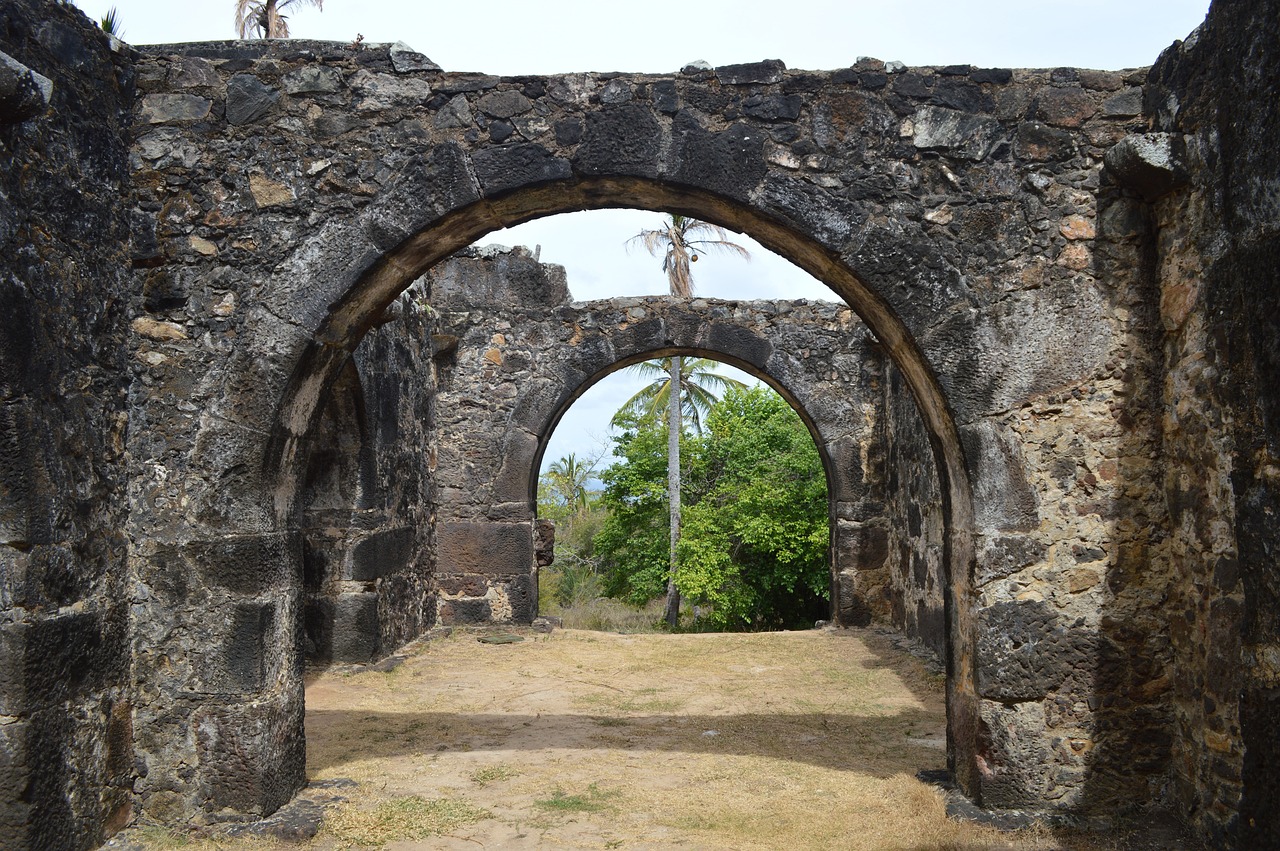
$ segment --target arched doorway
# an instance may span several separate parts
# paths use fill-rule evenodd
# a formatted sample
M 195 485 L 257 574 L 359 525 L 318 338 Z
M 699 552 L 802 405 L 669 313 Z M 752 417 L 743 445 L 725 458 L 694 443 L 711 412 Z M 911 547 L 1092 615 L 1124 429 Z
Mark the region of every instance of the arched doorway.
M 617 206 L 640 207 L 676 211 L 744 232 L 797 264 L 841 295 L 872 331 L 915 398 L 933 453 L 941 487 L 946 597 L 949 741 L 949 763 L 962 788 L 977 791 L 977 736 L 970 581 L 974 557 L 973 504 L 963 448 L 944 393 L 914 337 L 883 295 L 868 286 L 834 249 L 743 204 L 707 192 L 636 178 L 579 178 L 549 183 L 539 180 L 488 199 L 461 205 L 437 217 L 384 253 L 335 302 L 317 328 L 283 396 L 267 456 L 270 496 L 278 522 L 288 527 L 296 507 L 298 462 L 305 452 L 305 440 L 329 384 L 366 331 L 376 322 L 392 299 L 432 265 L 495 229 L 556 212 Z M 545 396 L 530 396 L 523 402 L 529 415 L 563 409 L 560 398 Z M 527 466 L 523 465 L 526 500 L 531 492 Z M 536 452 L 537 440 L 530 432 L 528 451 Z M 666 339 L 646 351 L 662 351 Z

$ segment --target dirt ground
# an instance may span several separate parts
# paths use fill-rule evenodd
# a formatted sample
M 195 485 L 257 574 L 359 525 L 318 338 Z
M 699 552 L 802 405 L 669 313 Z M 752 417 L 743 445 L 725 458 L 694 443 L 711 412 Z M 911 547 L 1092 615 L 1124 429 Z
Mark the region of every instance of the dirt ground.
M 1065 842 L 1048 833 L 1006 834 L 945 819 L 941 792 L 915 779 L 916 771 L 945 768 L 943 681 L 876 633 L 829 630 L 769 634 L 634 635 L 558 630 L 548 636 L 520 630 L 521 641 L 489 645 L 465 630 L 418 646 L 403 664 L 387 673 L 330 671 L 309 679 L 307 690 L 308 772 L 312 781 L 355 780 L 358 786 L 339 789 L 347 799 L 331 809 L 311 848 L 462 849 L 954 849 L 1098 847 Z M 217 848 L 269 848 L 268 842 L 221 842 Z

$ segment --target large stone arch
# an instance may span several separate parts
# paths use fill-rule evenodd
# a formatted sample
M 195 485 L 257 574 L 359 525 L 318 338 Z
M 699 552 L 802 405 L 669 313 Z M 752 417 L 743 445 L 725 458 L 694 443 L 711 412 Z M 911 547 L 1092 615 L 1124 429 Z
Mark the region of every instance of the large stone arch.
M 954 773 L 962 788 L 992 805 L 1083 806 L 1100 751 L 1057 754 L 1053 727 L 1087 739 L 1096 717 L 1083 699 L 1096 675 L 1139 684 L 1159 680 L 1162 655 L 1137 672 L 1122 653 L 1154 630 L 1140 578 L 1117 606 L 1101 575 L 1120 561 L 1146 559 L 1153 508 L 1142 458 L 1153 447 L 1148 414 L 1133 398 L 1150 365 L 1149 314 L 1141 305 L 1140 208 L 1103 180 L 1102 149 L 1135 126 L 1135 78 L 1086 72 L 1010 72 L 955 67 L 890 74 L 876 62 L 828 74 L 789 72 L 775 62 L 657 77 L 496 78 L 436 72 L 334 47 L 235 46 L 155 49 L 145 64 L 135 180 L 170 253 L 139 258 L 152 323 L 134 327 L 160 378 L 194 390 L 201 417 L 167 407 L 160 393 L 136 410 L 142 432 L 184 435 L 161 446 L 139 447 L 139 497 L 182 508 L 133 516 L 140 584 L 162 587 L 177 558 L 204 563 L 201 591 L 144 617 L 134 642 L 142 673 L 140 726 L 156 725 L 152 789 L 195 789 L 168 772 L 195 749 L 200 800 L 245 809 L 271 809 L 301 781 L 300 762 L 279 757 L 272 744 L 301 722 L 300 681 L 290 654 L 295 608 L 297 474 L 327 390 L 367 330 L 383 320 L 395 296 L 434 264 L 491 230 L 555 212 L 625 206 L 681 212 L 745 232 L 829 284 L 871 328 L 917 402 L 940 480 L 948 584 L 949 706 Z M 229 659 L 250 658 L 217 688 L 185 657 L 162 673 L 145 662 L 191 617 L 225 624 L 215 637 Z M 1115 754 L 1106 771 L 1125 776 L 1124 736 L 1107 732 Z M 1159 727 L 1159 717 L 1115 712 L 1123 729 Z M 171 692 L 192 698 L 177 715 L 157 709 Z M 1034 570 L 1056 578 L 1029 595 L 1019 590 Z M 1136 614 L 1145 619 L 1136 633 L 1107 626 Z M 219 764 L 232 751 L 250 755 L 248 768 Z M 1063 580 L 1072 558 L 1094 566 Z M 248 772 L 259 779 L 253 788 L 224 778 Z M 184 296 L 181 311 L 164 298 L 171 289 Z M 265 564 L 246 577 L 237 562 Z M 165 180 L 175 168 L 196 179 Z M 1061 446 L 1063 465 L 1044 453 Z
M 970 578 L 973 574 L 975 519 L 968 461 L 947 397 L 909 327 L 875 287 L 867 285 L 839 254 L 850 234 L 846 228 L 831 226 L 833 201 L 800 207 L 791 218 L 830 242 L 804 235 L 756 210 L 757 198 L 744 204 L 708 191 L 626 176 L 626 159 L 614 166 L 625 176 L 548 180 L 545 163 L 530 171 L 523 163 L 530 152 L 513 153 L 515 175 L 494 182 L 495 198 L 467 199 L 464 205 L 431 215 L 442 203 L 439 186 L 457 187 L 469 178 L 471 165 L 450 153 L 433 165 L 430 182 L 402 174 L 388 200 L 353 226 L 363 245 L 352 246 L 328 233 L 297 251 L 281 271 L 289 280 L 313 282 L 313 289 L 295 309 L 309 316 L 337 279 L 353 278 L 319 323 L 283 393 L 267 453 L 267 481 L 277 522 L 286 527 L 293 513 L 298 464 L 305 451 L 305 440 L 326 390 L 366 330 L 380 318 L 393 299 L 433 265 L 491 231 L 543 215 L 625 205 L 670 210 L 744 232 L 796 263 L 843 296 L 880 342 L 913 394 L 933 450 L 943 499 L 943 554 L 947 574 L 949 762 L 962 787 L 978 795 L 976 683 Z M 396 223 L 395 235 L 412 234 L 381 254 L 368 234 L 389 226 L 386 209 L 427 219 L 419 230 Z M 343 247 L 343 257 L 365 257 L 371 250 L 377 258 L 363 270 L 335 269 L 332 249 L 318 251 L 319 245 Z M 714 177 L 736 171 L 735 148 L 727 147 L 710 170 Z M 932 270 L 916 269 L 916 285 L 927 292 L 935 286 Z M 987 490 L 994 494 L 1004 488 L 1008 470 L 996 468 Z M 877 274 L 887 284 L 915 266 L 909 262 Z M 938 318 L 904 301 L 921 323 Z M 447 191 L 444 204 L 460 200 Z M 861 217 L 851 209 L 844 214 L 854 221 Z

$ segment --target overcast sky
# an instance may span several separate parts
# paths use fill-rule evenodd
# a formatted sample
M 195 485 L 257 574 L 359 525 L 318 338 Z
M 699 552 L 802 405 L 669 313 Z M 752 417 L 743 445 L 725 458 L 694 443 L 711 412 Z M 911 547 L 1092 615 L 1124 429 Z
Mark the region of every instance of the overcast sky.
M 985 67 L 1078 67 L 1117 69 L 1149 66 L 1162 50 L 1203 22 L 1208 0 L 821 0 L 788 4 L 758 0 L 717 0 L 659 5 L 588 0 L 488 0 L 478 3 L 413 0 L 326 0 L 323 11 L 297 3 L 288 13 L 292 37 L 350 42 L 360 33 L 366 42 L 404 42 L 450 71 L 478 71 L 505 75 L 592 71 L 672 72 L 697 59 L 718 65 L 781 58 L 789 68 L 824 70 L 847 67 L 863 55 L 918 65 L 969 64 Z M 666 282 L 658 261 L 639 250 L 626 251 L 626 238 L 661 221 L 657 212 L 597 211 L 548 218 L 489 235 L 482 242 L 540 245 L 542 261 L 564 264 L 575 299 L 665 293 Z M 143 44 L 234 39 L 234 0 L 74 0 L 95 21 L 114 5 L 127 43 Z M 832 298 L 826 287 L 743 237 L 754 258 L 749 262 L 713 255 L 696 266 L 698 294 L 723 298 Z M 564 416 L 545 455 L 544 466 L 570 451 L 585 456 L 604 455 L 608 418 L 638 387 L 622 373 L 595 384 Z

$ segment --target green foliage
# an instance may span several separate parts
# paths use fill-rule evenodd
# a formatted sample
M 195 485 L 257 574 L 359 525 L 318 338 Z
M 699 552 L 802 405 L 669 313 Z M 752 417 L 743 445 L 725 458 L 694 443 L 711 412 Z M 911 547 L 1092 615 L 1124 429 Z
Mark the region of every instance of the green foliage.
M 539 479 L 539 495 L 540 509 L 547 508 L 559 507 L 574 512 L 589 508 L 595 495 L 587 489 L 587 484 L 596 473 L 596 459 L 581 461 L 574 452 L 552 463 Z
M 694 431 L 699 434 L 703 432 L 702 419 L 723 393 L 732 387 L 744 388 L 744 384 L 736 379 L 715 372 L 718 362 L 704 358 L 682 358 L 679 366 L 682 419 L 692 423 Z M 612 425 L 622 426 L 639 418 L 662 420 L 666 417 L 669 406 L 671 357 L 641 362 L 627 369 L 641 378 L 649 379 L 649 383 L 629 399 L 613 418 Z
M 688 476 L 693 497 L 685 511 L 683 534 L 678 555 L 677 582 L 686 596 L 710 608 L 703 616 L 706 626 L 715 629 L 750 629 L 807 626 L 826 613 L 822 602 L 829 597 L 827 484 L 820 459 L 810 434 L 794 410 L 772 390 L 761 388 L 730 391 L 708 416 L 708 434 Z
M 665 428 L 654 418 L 629 417 L 626 430 L 615 440 L 615 454 L 620 460 L 600 475 L 606 487 L 601 498 L 608 515 L 595 539 L 595 553 L 600 557 L 607 595 L 624 599 L 636 606 L 665 593 L 669 564 L 669 515 L 666 484 L 667 462 L 667 437 Z M 680 442 L 687 447 L 690 441 L 687 436 Z M 682 457 L 688 460 L 687 450 L 682 450 Z
M 682 494 L 685 506 L 676 577 L 682 594 L 697 607 L 696 629 L 763 629 L 806 626 L 825 614 L 829 588 L 827 553 L 829 534 L 826 480 L 815 445 L 800 418 L 780 396 L 766 388 L 733 388 L 708 411 L 706 435 L 682 440 L 685 473 Z M 665 486 L 666 438 L 663 428 L 652 419 L 634 419 L 617 442 L 618 461 L 601 475 L 606 487 L 601 501 L 610 513 L 595 540 L 595 552 L 601 563 L 607 593 L 637 604 L 664 593 L 668 564 L 668 521 Z
M 100 27 L 104 32 L 117 38 L 123 38 L 123 30 L 121 26 L 117 9 L 114 5 L 100 18 Z

